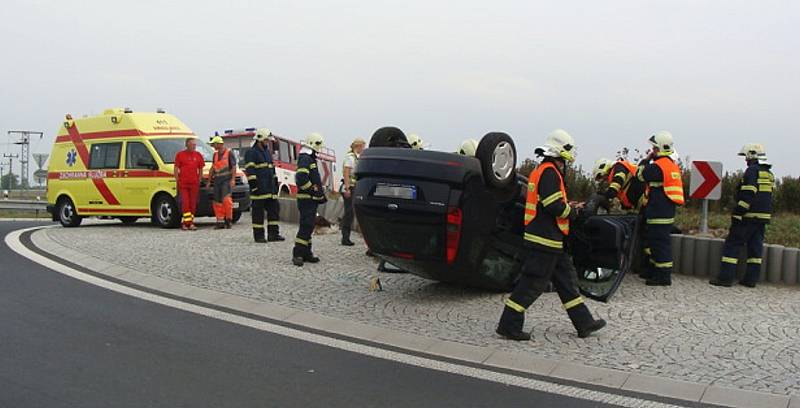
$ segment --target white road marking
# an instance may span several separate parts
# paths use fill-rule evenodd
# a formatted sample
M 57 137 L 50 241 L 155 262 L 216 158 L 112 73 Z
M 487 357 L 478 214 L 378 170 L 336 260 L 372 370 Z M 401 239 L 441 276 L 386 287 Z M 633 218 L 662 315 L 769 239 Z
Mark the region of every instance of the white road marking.
M 162 305 L 262 331 L 355 353 L 414 366 L 528 389 L 568 397 L 633 408 L 680 408 L 681 406 L 643 399 L 559 384 L 478 368 L 383 349 L 269 323 L 145 292 L 93 276 L 61 264 L 36 253 L 24 246 L 20 240 L 23 233 L 43 227 L 33 227 L 12 232 L 5 237 L 5 244 L 16 253 L 38 264 L 75 279 L 119 293 Z

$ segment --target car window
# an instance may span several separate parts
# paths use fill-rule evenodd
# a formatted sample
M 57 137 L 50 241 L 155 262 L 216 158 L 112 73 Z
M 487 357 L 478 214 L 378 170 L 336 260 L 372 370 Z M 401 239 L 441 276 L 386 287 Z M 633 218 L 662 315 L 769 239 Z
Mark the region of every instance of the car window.
M 128 142 L 126 148 L 126 154 L 125 169 L 151 169 L 156 164 L 154 159 L 144 143 L 138 142 Z
M 165 138 L 163 139 L 151 139 L 151 143 L 162 161 L 167 164 L 173 164 L 175 159 L 176 154 L 180 151 L 185 149 L 185 138 Z M 209 146 L 198 139 L 197 150 L 203 157 L 206 162 L 211 162 L 213 159 L 213 149 Z
M 91 145 L 88 169 L 119 169 L 120 157 L 122 142 L 116 142 L 114 143 L 95 143 Z

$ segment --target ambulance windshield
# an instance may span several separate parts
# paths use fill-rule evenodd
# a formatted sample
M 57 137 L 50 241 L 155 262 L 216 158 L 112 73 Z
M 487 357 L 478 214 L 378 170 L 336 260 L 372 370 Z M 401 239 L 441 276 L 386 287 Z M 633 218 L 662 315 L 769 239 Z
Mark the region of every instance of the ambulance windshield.
M 162 160 L 166 164 L 173 164 L 176 154 L 180 151 L 185 149 L 185 138 L 167 138 L 163 139 L 151 139 L 150 141 Z M 205 161 L 209 162 L 213 160 L 213 152 L 212 148 L 198 139 L 197 150 L 203 156 Z

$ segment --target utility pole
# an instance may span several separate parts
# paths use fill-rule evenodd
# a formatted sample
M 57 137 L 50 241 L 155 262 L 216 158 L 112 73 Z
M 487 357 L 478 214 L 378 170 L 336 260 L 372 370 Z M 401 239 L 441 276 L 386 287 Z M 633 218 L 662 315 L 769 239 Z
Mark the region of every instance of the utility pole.
M 15 154 L 3 154 L 3 158 L 7 158 L 8 159 L 9 167 L 9 190 L 13 190 L 14 186 L 13 171 L 13 159 L 19 157 L 19 155 Z
M 21 170 L 20 183 L 25 189 L 30 187 L 29 179 L 30 137 L 33 135 L 38 135 L 41 140 L 43 136 L 43 132 L 22 130 L 13 130 L 8 132 L 8 136 L 19 135 L 19 140 L 13 143 L 21 146 L 21 153 L 19 157 L 20 158 Z

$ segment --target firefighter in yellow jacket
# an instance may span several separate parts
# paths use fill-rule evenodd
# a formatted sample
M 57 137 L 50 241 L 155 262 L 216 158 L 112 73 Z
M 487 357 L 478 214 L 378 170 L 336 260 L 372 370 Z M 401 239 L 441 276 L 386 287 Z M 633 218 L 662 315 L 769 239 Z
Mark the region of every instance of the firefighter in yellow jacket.
M 578 213 L 569 204 L 564 179 L 567 162 L 574 161 L 574 140 L 565 130 L 557 129 L 548 136 L 543 147 L 538 147 L 535 152 L 544 160 L 530 173 L 524 220 L 525 225 L 524 238 L 531 251 L 522 265 L 522 275 L 505 304 L 496 332 L 503 337 L 513 340 L 530 340 L 531 334 L 523 331 L 525 310 L 545 291 L 548 283 L 552 282 L 559 297 L 580 338 L 584 338 L 605 326 L 606 322 L 601 319 L 595 320 L 578 291 L 577 276 L 571 258 L 565 251 L 565 239 L 569 233 L 570 220 Z

